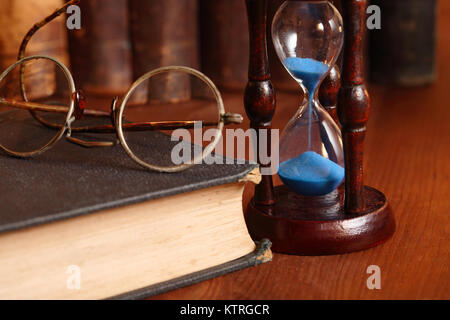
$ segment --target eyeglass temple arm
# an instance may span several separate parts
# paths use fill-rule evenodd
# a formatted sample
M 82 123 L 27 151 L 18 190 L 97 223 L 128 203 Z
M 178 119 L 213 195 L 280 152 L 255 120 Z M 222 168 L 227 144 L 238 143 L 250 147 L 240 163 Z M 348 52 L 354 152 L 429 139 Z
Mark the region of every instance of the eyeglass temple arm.
M 195 123 L 201 123 L 201 127 L 211 127 L 219 125 L 217 121 L 197 121 L 193 120 L 191 121 L 160 121 L 138 122 L 123 123 L 121 128 L 125 131 L 130 132 L 161 130 L 192 129 L 195 128 Z M 83 133 L 114 133 L 116 129 L 114 125 L 104 125 L 100 126 L 89 126 L 72 128 L 72 132 Z M 221 116 L 225 125 L 232 124 L 238 124 L 242 122 L 242 116 L 238 114 L 227 113 Z
M 80 0 L 71 0 L 66 3 L 60 8 L 56 10 L 50 15 L 41 21 L 35 24 L 27 33 L 21 43 L 18 55 L 18 60 L 21 60 L 25 55 L 26 48 L 33 35 L 41 28 L 62 14 L 66 12 L 67 8 L 72 5 L 76 5 L 79 4 Z M 20 65 L 20 87 L 22 96 L 25 101 L 27 101 L 25 90 L 24 75 L 24 65 Z
M 181 128 L 189 129 L 194 127 L 196 123 L 201 122 L 203 127 L 215 126 L 219 123 L 216 121 L 193 121 L 160 121 L 124 123 L 122 126 L 124 130 L 129 131 L 165 130 L 173 130 Z M 7 100 L 3 98 L 0 98 L 0 105 L 3 105 L 30 111 L 35 111 L 59 113 L 68 113 L 69 108 L 64 106 L 50 105 L 32 102 L 26 102 L 14 100 Z M 72 132 L 112 133 L 115 132 L 115 127 L 111 125 L 104 125 L 100 126 L 89 126 L 72 128 Z M 225 125 L 242 123 L 243 119 L 242 115 L 234 113 L 226 113 L 220 116 Z M 97 117 L 110 117 L 111 113 L 99 110 L 85 109 L 81 112 L 85 115 Z
M 19 52 L 18 56 L 18 60 L 20 60 L 24 57 L 26 48 L 28 43 L 33 35 L 41 28 L 45 25 L 53 20 L 62 14 L 66 12 L 67 8 L 72 5 L 76 5 L 79 4 L 80 0 L 70 0 L 61 7 L 62 8 L 57 9 L 50 15 L 41 21 L 35 24 L 27 33 L 22 41 Z M 21 77 L 23 74 L 23 70 L 21 70 Z
M 0 105 L 8 106 L 13 108 L 22 109 L 30 111 L 36 111 L 58 113 L 67 113 L 69 110 L 69 108 L 65 106 L 51 105 L 44 104 L 33 102 L 28 102 L 13 100 L 8 100 L 0 97 Z M 111 113 L 103 111 L 90 109 L 85 109 L 82 114 L 95 117 L 109 117 Z
M 194 128 L 196 121 L 167 121 L 163 122 L 148 122 L 128 123 L 122 125 L 124 131 L 139 131 L 160 130 L 167 129 L 165 130 L 183 128 L 185 129 Z M 66 136 L 66 139 L 70 142 L 87 148 L 98 147 L 109 147 L 114 145 L 114 142 L 106 141 L 88 141 L 70 136 Z M 116 129 L 114 125 L 103 125 L 105 126 L 89 127 L 83 127 L 73 128 L 71 132 L 86 133 L 115 133 Z M 242 122 L 242 115 L 227 113 L 222 116 L 225 124 L 236 123 Z M 217 126 L 217 122 L 203 122 L 201 126 Z

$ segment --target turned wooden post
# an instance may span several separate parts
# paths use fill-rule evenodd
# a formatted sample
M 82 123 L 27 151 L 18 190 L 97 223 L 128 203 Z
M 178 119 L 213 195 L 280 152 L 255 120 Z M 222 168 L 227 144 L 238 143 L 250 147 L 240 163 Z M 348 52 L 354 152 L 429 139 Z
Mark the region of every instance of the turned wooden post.
M 269 69 L 267 50 L 267 39 L 266 35 L 267 21 L 267 0 L 246 0 L 249 29 L 250 46 L 249 67 L 249 80 L 245 89 L 244 102 L 246 112 L 251 122 L 251 128 L 257 130 L 258 141 L 254 144 L 254 148 L 258 151 L 259 142 L 259 129 L 267 129 L 270 133 L 271 126 L 271 122 L 275 109 L 275 93 L 270 79 L 271 77 Z M 254 203 L 264 205 L 272 205 L 275 201 L 272 177 L 271 175 L 263 175 L 261 183 L 255 187 Z M 268 145 L 268 151 L 270 151 L 270 138 Z M 260 163 L 259 154 L 258 152 L 258 163 Z M 268 167 L 271 165 L 263 165 Z
M 328 76 L 324 80 L 319 89 L 319 100 L 322 106 L 326 109 L 338 126 L 340 125 L 339 120 L 337 114 L 337 106 L 338 94 L 340 89 L 341 83 L 341 78 L 340 67 L 342 64 L 342 51 L 338 58 L 336 64 L 332 68 Z M 329 0 L 338 10 L 342 15 L 342 5 L 341 0 Z
M 344 53 L 344 63 L 342 72 L 341 87 L 338 100 L 338 114 L 342 128 L 343 139 L 345 158 L 345 212 L 349 214 L 360 213 L 365 210 L 364 184 L 363 181 L 363 157 L 364 141 L 369 112 L 369 95 L 364 84 L 363 69 L 363 57 L 364 37 L 366 26 L 366 0 L 344 0 L 342 10 L 344 21 L 345 36 Z
M 341 77 L 338 66 L 334 65 L 330 71 L 329 75 L 325 78 L 319 90 L 319 100 L 321 104 L 327 111 L 331 116 L 338 126 L 339 124 L 339 120 L 337 114 L 337 103 L 339 90 L 341 85 L 341 81 L 340 77 Z

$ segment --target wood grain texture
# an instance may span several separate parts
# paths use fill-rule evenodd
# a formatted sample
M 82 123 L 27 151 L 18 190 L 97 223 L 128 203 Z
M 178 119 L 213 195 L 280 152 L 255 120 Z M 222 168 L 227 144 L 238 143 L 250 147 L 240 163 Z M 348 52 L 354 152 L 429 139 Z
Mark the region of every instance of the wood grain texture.
M 337 113 L 341 124 L 342 136 L 345 160 L 345 208 L 346 213 L 351 214 L 363 212 L 366 206 L 366 201 L 364 191 L 363 160 L 364 148 L 364 141 L 366 133 L 366 125 L 369 117 L 370 103 L 370 97 L 364 82 L 363 69 L 364 55 L 363 57 L 364 38 L 366 31 L 366 16 L 367 0 L 348 0 L 343 3 L 343 16 L 345 32 L 344 53 L 344 63 L 341 76 L 341 87 L 339 91 L 338 98 Z
M 393 238 L 383 245 L 366 251 L 334 256 L 314 257 L 299 257 L 276 254 L 272 263 L 241 271 L 155 297 L 155 299 L 425 299 L 450 298 L 450 259 L 449 255 L 450 211 L 450 110 L 448 103 L 450 96 L 448 85 L 450 81 L 450 19 L 440 19 L 438 38 L 439 43 L 438 60 L 438 82 L 433 86 L 411 89 L 401 89 L 373 86 L 369 87 L 372 109 L 367 131 L 364 162 L 366 183 L 383 191 L 389 200 L 397 222 L 397 229 Z M 283 127 L 297 108 L 299 96 L 279 93 L 276 113 L 272 122 L 275 128 Z M 369 290 L 366 286 L 367 277 L 366 270 L 369 265 L 378 265 L 381 269 L 381 290 Z M 231 112 L 242 112 L 241 95 L 225 95 L 225 104 Z M 450 17 L 450 1 L 439 1 L 440 17 Z M 244 207 L 254 192 L 249 187 L 244 194 Z M 242 124 L 243 129 L 249 127 L 247 122 Z

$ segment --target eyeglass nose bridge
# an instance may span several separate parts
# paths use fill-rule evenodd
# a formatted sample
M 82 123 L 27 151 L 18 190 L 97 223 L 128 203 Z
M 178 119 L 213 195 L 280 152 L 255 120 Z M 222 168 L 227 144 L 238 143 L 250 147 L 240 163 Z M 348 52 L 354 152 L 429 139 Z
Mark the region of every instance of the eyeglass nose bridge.
M 82 91 L 80 90 L 76 90 L 73 95 L 73 98 L 75 106 L 74 112 L 74 116 L 70 122 L 69 120 L 66 138 L 68 142 L 87 148 L 106 147 L 111 147 L 117 144 L 119 142 L 107 141 L 89 141 L 71 136 L 71 124 L 74 120 L 78 120 L 82 118 L 85 109 L 86 99 Z M 115 126 L 117 114 L 117 110 L 116 106 L 118 99 L 116 96 L 111 103 L 111 121 L 114 127 Z

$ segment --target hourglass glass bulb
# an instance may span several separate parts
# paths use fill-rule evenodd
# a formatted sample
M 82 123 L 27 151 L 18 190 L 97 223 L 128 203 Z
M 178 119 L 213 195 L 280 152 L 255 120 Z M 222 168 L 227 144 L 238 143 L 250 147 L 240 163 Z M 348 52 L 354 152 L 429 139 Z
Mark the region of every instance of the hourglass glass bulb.
M 317 93 L 321 82 L 326 76 L 339 55 L 343 42 L 343 27 L 342 18 L 336 8 L 327 1 L 286 1 L 279 9 L 274 18 L 272 28 L 272 37 L 276 51 L 281 61 L 291 76 L 298 82 L 306 97 L 298 111 L 284 129 L 280 141 L 280 165 L 278 173 L 283 183 L 295 192 L 299 194 L 311 196 L 323 195 L 332 192 L 344 179 L 342 140 L 339 128 L 330 116 L 319 103 Z

